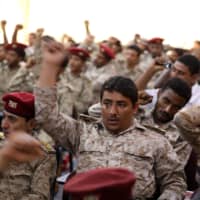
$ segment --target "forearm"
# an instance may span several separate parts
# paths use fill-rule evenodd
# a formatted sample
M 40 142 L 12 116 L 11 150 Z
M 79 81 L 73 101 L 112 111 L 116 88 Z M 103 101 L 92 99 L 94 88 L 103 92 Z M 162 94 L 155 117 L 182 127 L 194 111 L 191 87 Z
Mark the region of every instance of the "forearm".
M 138 89 L 138 90 L 142 90 L 146 89 L 148 83 L 151 79 L 155 73 L 154 69 L 152 68 L 154 67 L 149 67 L 135 82 Z

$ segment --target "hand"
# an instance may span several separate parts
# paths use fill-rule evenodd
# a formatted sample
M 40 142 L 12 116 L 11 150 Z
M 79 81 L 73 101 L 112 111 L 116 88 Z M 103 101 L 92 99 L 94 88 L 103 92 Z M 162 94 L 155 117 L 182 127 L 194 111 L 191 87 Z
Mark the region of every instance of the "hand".
M 23 25 L 19 24 L 17 24 L 15 28 L 18 30 L 19 30 L 23 29 Z
M 159 71 L 161 71 L 165 69 L 164 64 L 165 62 L 166 64 L 166 59 L 162 57 L 156 57 L 153 61 L 150 67 L 150 69 L 151 67 L 154 72 L 155 73 Z
M 49 67 L 50 66 L 54 68 L 59 67 L 59 69 L 63 62 L 66 56 L 66 51 L 65 53 L 64 47 L 63 45 L 55 41 L 51 40 L 47 41 L 44 41 L 42 47 L 42 53 L 43 55 L 42 64 Z
M 153 97 L 151 96 L 143 90 L 142 90 L 138 92 L 138 104 L 141 105 L 145 105 L 152 102 Z
M 1 23 L 1 28 L 4 29 L 5 29 L 6 23 L 7 23 L 6 20 L 2 20 Z
M 17 132 L 10 134 L 2 149 L 0 151 L 0 156 L 4 158 L 8 163 L 13 161 L 22 162 L 26 162 L 31 161 L 40 157 L 44 155 L 44 153 L 41 147 L 41 143 L 37 140 L 28 134 L 26 133 L 20 133 Z
M 36 63 L 36 61 L 34 57 L 32 56 L 28 58 L 26 62 L 26 68 L 30 68 L 34 66 Z
M 42 36 L 44 32 L 44 28 L 39 28 L 36 30 L 37 36 L 41 37 Z

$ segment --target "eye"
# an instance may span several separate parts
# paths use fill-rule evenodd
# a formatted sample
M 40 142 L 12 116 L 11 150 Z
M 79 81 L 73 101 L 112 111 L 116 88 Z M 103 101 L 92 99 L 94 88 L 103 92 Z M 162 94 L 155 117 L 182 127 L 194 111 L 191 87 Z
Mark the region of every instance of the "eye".
M 119 102 L 117 105 L 122 108 L 125 108 L 126 107 L 126 103 L 122 102 Z
M 113 104 L 109 101 L 103 101 L 103 105 L 106 107 L 112 106 L 110 105 Z

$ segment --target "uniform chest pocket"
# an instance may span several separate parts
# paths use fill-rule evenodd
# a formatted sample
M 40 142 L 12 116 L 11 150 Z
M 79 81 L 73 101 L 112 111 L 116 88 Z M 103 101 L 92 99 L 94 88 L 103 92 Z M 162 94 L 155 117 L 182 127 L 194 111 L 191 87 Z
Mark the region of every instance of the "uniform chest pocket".
M 145 149 L 130 148 L 125 147 L 124 150 L 124 157 L 125 163 L 129 163 L 128 164 L 133 166 L 133 168 L 137 170 L 146 169 L 147 171 L 150 170 L 150 172 L 153 168 L 154 163 L 154 159 L 150 151 L 144 150 Z
M 80 152 L 92 152 L 90 153 L 95 152 L 99 152 L 103 153 L 106 152 L 106 146 L 102 145 L 98 143 L 94 143 L 86 142 L 85 143 L 80 145 Z

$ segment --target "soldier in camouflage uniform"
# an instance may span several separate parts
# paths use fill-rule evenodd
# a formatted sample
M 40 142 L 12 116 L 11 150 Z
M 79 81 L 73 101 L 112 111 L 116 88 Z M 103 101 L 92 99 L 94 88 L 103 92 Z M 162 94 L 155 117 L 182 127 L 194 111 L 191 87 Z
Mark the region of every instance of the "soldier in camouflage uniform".
M 142 52 L 140 48 L 139 47 L 135 45 L 133 45 L 126 47 L 124 51 L 125 63 L 122 65 L 116 65 L 117 71 L 118 74 L 129 78 L 133 80 L 134 81 L 136 81 L 140 76 L 143 72 L 143 70 L 140 61 L 140 56 Z
M 158 186 L 160 193 L 159 200 L 174 199 L 181 200 L 186 189 L 186 185 L 184 179 L 184 175 L 182 166 L 179 162 L 177 156 L 169 142 L 165 138 L 154 132 L 147 129 L 139 124 L 134 119 L 134 114 L 137 109 L 137 90 L 133 82 L 129 79 L 122 77 L 114 77 L 105 82 L 101 91 L 102 117 L 101 121 L 90 124 L 86 124 L 80 121 L 74 120 L 68 116 L 59 113 L 57 105 L 56 89 L 55 85 L 60 64 L 63 57 L 63 47 L 57 43 L 46 44 L 44 52 L 41 75 L 39 79 L 38 85 L 35 89 L 36 101 L 36 118 L 38 123 L 43 126 L 44 130 L 54 138 L 57 142 L 71 151 L 78 156 L 78 171 L 84 171 L 96 168 L 111 167 L 123 167 L 135 172 L 137 178 L 134 193 L 137 199 L 152 199 Z
M 41 60 L 41 55 L 42 41 L 43 41 L 45 37 L 42 37 L 43 29 L 38 29 L 36 36 L 37 37 L 33 48 L 34 48 L 34 50 L 31 55 L 26 55 L 27 59 L 27 61 L 25 65 L 18 70 L 18 71 L 13 77 L 10 82 L 8 87 L 9 91 L 9 92 L 20 91 L 33 92 L 33 88 L 39 76 Z M 27 49 L 28 48 L 24 49 L 27 50 Z
M 175 119 L 175 123 L 179 129 L 182 135 L 192 146 L 197 154 L 197 161 L 198 161 L 197 165 L 200 166 L 200 134 L 199 136 L 200 130 L 200 106 L 198 105 L 192 105 L 194 106 L 190 106 L 186 107 L 176 114 Z M 200 184 L 200 181 L 199 182 Z
M 191 89 L 187 83 L 183 80 L 176 78 L 171 79 L 159 90 L 156 103 L 153 108 L 154 109 L 149 110 L 144 106 L 140 107 L 137 117 L 141 124 L 146 127 L 156 131 L 157 132 L 167 138 L 173 147 L 184 168 L 186 165 L 191 152 L 191 146 L 183 138 L 180 134 L 173 122 L 174 115 L 188 102 L 191 96 Z
M 36 159 L 28 162 L 20 163 L 13 161 L 7 168 L 2 175 L 0 181 L 0 190 L 1 198 L 7 200 L 18 200 L 16 199 L 25 200 L 50 200 L 50 187 L 52 182 L 55 177 L 56 169 L 56 161 L 55 152 L 53 148 L 49 149 L 44 144 L 44 140 L 40 148 L 43 148 L 46 154 L 41 158 Z M 16 131 L 21 131 L 31 135 L 36 138 L 39 138 L 38 134 L 34 130 L 35 126 L 34 117 L 34 98 L 32 94 L 28 93 L 21 92 L 19 93 L 8 93 L 3 96 L 4 106 L 4 116 L 2 122 L 2 128 L 5 136 L 5 140 L 1 140 L 1 146 L 4 146 L 7 137 L 11 134 Z
M 81 48 L 74 47 L 69 49 L 69 51 L 71 55 L 68 66 L 64 72 L 60 77 L 58 93 L 59 99 L 59 105 L 61 112 L 62 112 L 71 116 L 72 116 L 74 108 L 78 113 L 86 113 L 91 103 L 93 98 L 92 91 L 92 84 L 90 80 L 82 73 L 86 60 L 89 59 L 89 54 L 85 49 Z
M 99 97 L 100 89 L 105 80 L 112 76 L 116 75 L 116 67 L 114 61 L 115 55 L 111 48 L 104 44 L 100 44 L 99 47 L 98 53 L 96 55 L 94 60 L 91 64 L 90 68 L 85 72 L 86 76 L 91 80 L 92 80 L 93 92 L 93 103 L 95 103 L 99 101 Z
M 10 80 L 11 82 L 12 77 L 16 74 L 20 67 L 20 62 L 24 59 L 25 55 L 25 54 L 24 50 L 26 46 L 22 44 L 18 43 L 12 43 L 14 44 L 9 44 L 5 47 L 6 49 L 6 58 L 7 64 L 1 67 L 0 70 L 0 75 L 1 73 L 0 80 L 0 99 L 1 99 L 3 94 L 8 91 Z M 1 112 L 3 108 L 2 101 L 0 101 L 0 110 Z

